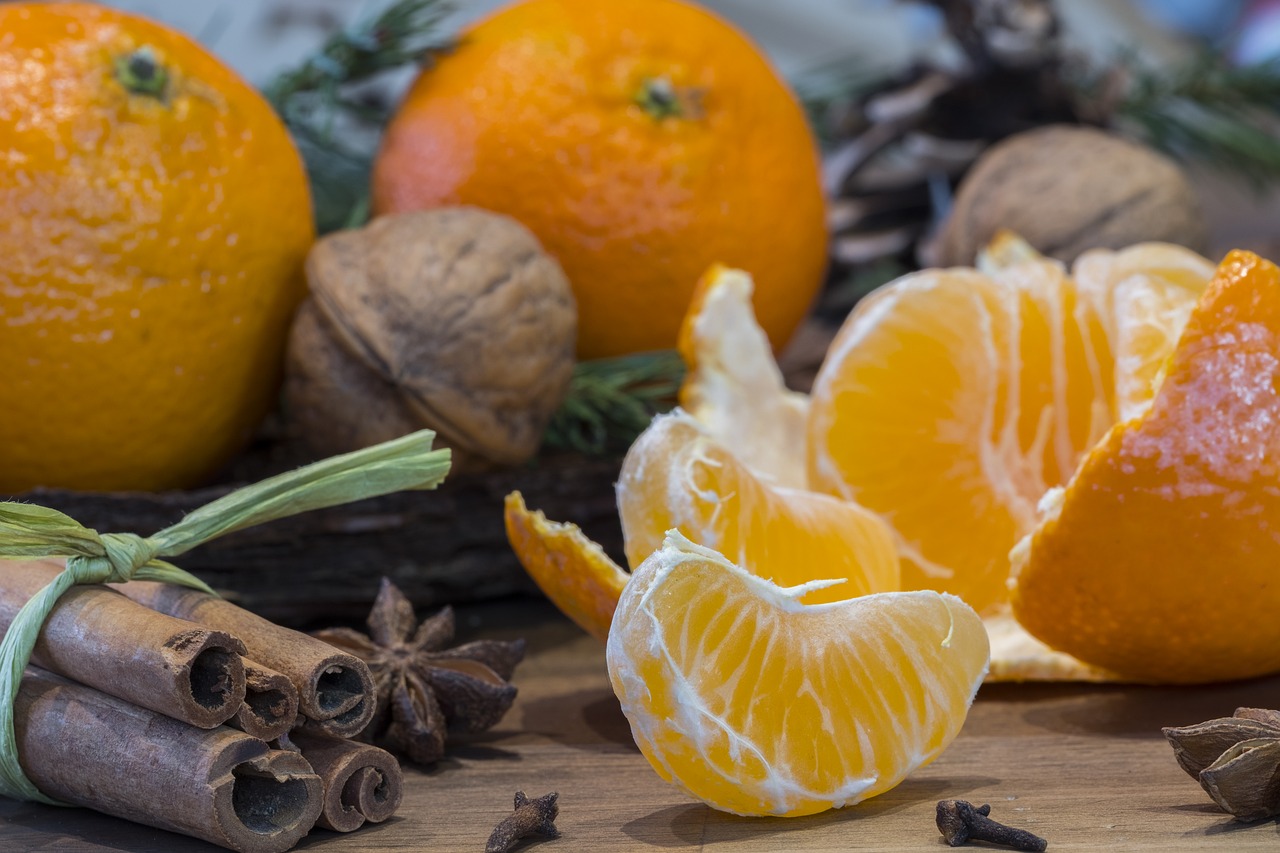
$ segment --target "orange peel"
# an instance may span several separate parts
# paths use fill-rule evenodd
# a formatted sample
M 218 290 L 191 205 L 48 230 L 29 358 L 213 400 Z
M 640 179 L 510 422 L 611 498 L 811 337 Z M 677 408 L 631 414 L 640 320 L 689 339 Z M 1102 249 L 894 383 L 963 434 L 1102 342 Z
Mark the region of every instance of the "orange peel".
M 1280 556 L 1280 458 L 1280 269 L 1250 253 L 1234 251 L 1225 259 L 1184 329 L 1152 405 L 1141 414 L 1114 427 L 1103 442 L 1091 450 L 1067 485 L 1045 498 L 1041 523 L 1014 551 L 1012 611 L 1021 624 L 1041 642 L 1134 680 L 1191 683 L 1244 678 L 1280 671 L 1280 576 L 1276 575 Z
M 504 518 L 508 540 L 521 565 L 544 593 L 560 610 L 586 632 L 602 641 L 606 639 L 615 608 L 629 575 L 610 558 L 599 545 L 587 537 L 576 524 L 549 521 L 541 511 L 529 511 L 519 490 L 507 495 L 504 504 Z

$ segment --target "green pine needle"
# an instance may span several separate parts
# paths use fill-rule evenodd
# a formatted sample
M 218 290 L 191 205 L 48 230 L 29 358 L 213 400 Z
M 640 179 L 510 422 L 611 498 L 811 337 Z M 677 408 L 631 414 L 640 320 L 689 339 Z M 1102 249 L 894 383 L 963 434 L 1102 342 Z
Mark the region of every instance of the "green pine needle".
M 1177 68 L 1158 70 L 1140 68 L 1132 61 L 1125 63 L 1133 81 L 1114 108 L 1115 122 L 1123 129 L 1135 134 L 1151 145 L 1183 159 L 1200 161 L 1264 184 L 1280 179 L 1280 60 L 1246 67 L 1231 67 L 1221 57 L 1206 53 Z
M 367 219 L 369 178 L 373 157 L 373 146 L 360 151 L 339 140 L 337 131 L 355 126 L 371 131 L 373 140 L 391 116 L 387 108 L 352 97 L 352 87 L 393 69 L 430 62 L 432 56 L 449 48 L 451 41 L 438 34 L 439 25 L 452 8 L 441 0 L 399 0 L 375 18 L 331 36 L 318 51 L 295 68 L 279 75 L 263 92 L 289 128 L 302 154 L 311 180 L 317 229 L 321 233 L 361 224 Z
M 683 362 L 675 351 L 659 351 L 615 358 L 580 362 L 576 367 L 566 400 L 555 414 L 545 436 L 544 446 L 553 449 L 565 449 L 593 455 L 623 452 L 648 425 L 655 415 L 675 407 L 677 393 L 684 375 Z

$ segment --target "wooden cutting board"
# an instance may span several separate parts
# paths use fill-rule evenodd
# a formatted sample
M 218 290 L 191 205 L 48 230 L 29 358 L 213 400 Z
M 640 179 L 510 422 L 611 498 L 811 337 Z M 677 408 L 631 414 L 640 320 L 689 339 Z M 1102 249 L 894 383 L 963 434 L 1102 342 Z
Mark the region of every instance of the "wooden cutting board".
M 428 772 L 406 767 L 407 796 L 397 818 L 347 835 L 315 830 L 297 849 L 345 851 L 482 851 L 491 828 L 510 811 L 513 792 L 560 792 L 560 840 L 531 842 L 520 848 L 548 853 L 678 850 L 735 851 L 939 851 L 947 849 L 933 823 L 936 800 L 951 797 L 992 804 L 992 817 L 1047 837 L 1050 850 L 1164 851 L 1276 849 L 1280 832 L 1276 820 L 1243 826 L 1221 812 L 1178 766 L 1158 729 L 1230 714 L 1238 705 L 1280 707 L 1280 678 L 1200 688 L 1055 685 L 1000 685 L 983 688 L 958 739 L 934 764 L 920 770 L 894 790 L 854 807 L 800 819 L 749 819 L 715 812 L 660 780 L 631 742 L 628 726 L 607 684 L 602 645 L 579 632 L 542 601 L 482 605 L 459 612 L 460 632 L 493 637 L 528 636 L 532 653 L 516 674 L 521 698 L 497 729 L 454 748 L 449 758 Z M 0 801 L 0 851 L 194 853 L 218 847 L 90 812 Z

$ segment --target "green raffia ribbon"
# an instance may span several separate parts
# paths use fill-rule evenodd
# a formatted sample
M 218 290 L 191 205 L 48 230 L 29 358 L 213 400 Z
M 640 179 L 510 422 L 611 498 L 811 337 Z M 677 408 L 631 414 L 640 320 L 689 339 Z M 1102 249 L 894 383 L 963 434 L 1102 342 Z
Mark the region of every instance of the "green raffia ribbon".
M 442 481 L 450 466 L 449 449 L 431 450 L 434 432 L 424 430 L 392 441 L 322 461 L 237 490 L 190 513 L 179 522 L 147 538 L 128 533 L 101 534 L 50 508 L 0 501 L 0 559 L 67 557 L 65 570 L 23 605 L 0 644 L 0 794 L 16 799 L 66 806 L 40 792 L 26 776 L 18 763 L 13 702 L 41 628 L 62 594 L 75 585 L 146 580 L 174 583 L 212 593 L 206 583 L 160 558 L 177 556 L 224 534 L 284 517 L 399 491 L 432 489 Z

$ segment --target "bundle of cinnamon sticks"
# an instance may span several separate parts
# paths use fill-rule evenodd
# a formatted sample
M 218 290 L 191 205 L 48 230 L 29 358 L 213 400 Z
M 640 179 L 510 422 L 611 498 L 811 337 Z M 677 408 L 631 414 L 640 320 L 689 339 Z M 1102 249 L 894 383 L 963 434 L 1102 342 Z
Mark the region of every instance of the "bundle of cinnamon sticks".
M 402 777 L 397 759 L 379 748 L 348 740 L 362 730 L 375 712 L 373 681 L 364 662 L 312 637 L 274 624 L 204 591 L 144 581 L 76 587 L 63 595 L 43 626 L 13 706 L 18 760 L 28 779 L 47 797 L 204 839 L 246 853 L 287 851 L 316 825 L 343 833 L 392 816 L 402 799 Z M 6 561 L 0 569 L 0 634 L 8 630 L 20 608 L 64 569 L 62 559 Z

